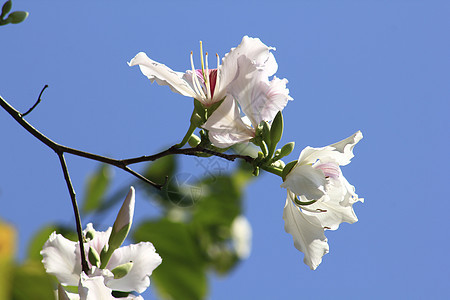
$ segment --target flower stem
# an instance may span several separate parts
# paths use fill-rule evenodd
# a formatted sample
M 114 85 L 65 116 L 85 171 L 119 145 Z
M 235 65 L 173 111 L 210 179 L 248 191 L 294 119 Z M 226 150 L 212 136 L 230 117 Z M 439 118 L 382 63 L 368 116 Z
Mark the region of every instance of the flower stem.
M 280 169 L 280 168 L 268 165 L 262 165 L 259 167 L 266 171 L 272 173 L 281 177 L 282 175 L 282 169 Z

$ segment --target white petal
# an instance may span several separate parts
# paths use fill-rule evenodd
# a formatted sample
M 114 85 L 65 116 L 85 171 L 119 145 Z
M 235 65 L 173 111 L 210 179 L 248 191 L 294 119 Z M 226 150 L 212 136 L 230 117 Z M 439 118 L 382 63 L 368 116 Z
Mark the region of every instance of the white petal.
M 79 300 L 80 298 L 78 294 L 70 293 L 65 290 L 61 284 L 58 284 L 57 293 L 57 299 L 60 300 Z
M 155 81 L 160 85 L 168 85 L 171 89 L 173 91 L 185 96 L 196 98 L 197 95 L 188 83 L 183 79 L 184 73 L 176 72 L 164 65 L 150 59 L 144 52 L 140 52 L 128 63 L 130 67 L 131 66 L 139 65 L 141 71 L 144 75 L 148 77 L 152 83 Z
M 278 67 L 274 57 L 270 52 L 270 50 L 275 50 L 275 48 L 269 47 L 262 43 L 260 39 L 256 38 L 251 38 L 247 36 L 244 36 L 240 44 L 236 48 L 232 48 L 230 52 L 226 54 L 222 61 L 222 64 L 219 68 L 218 72 L 219 82 L 219 86 L 216 87 L 215 98 L 221 99 L 221 98 L 225 97 L 227 87 L 236 77 L 238 70 L 237 61 L 242 56 L 246 57 L 269 76 L 273 75 L 276 71 Z
M 285 231 L 293 236 L 294 242 L 294 246 L 300 251 L 304 253 L 304 263 L 314 270 L 321 263 L 323 255 L 325 255 L 329 250 L 327 239 L 324 234 L 324 230 L 321 226 L 317 219 L 313 216 L 306 215 L 301 212 L 298 207 L 294 205 L 292 201 L 295 196 L 292 192 L 288 191 L 288 195 L 284 209 L 283 216 L 285 223 Z
M 231 96 L 227 96 L 224 101 L 214 113 L 209 117 L 207 121 L 202 127 L 209 131 L 209 138 L 213 145 L 220 148 L 225 148 L 233 145 L 237 143 L 246 142 L 253 138 L 255 134 L 254 130 L 245 125 L 240 116 L 239 109 L 235 101 Z
M 124 263 L 133 262 L 133 266 L 129 273 L 122 278 L 118 279 L 105 278 L 106 285 L 114 290 L 124 291 L 125 292 L 134 291 L 141 293 L 145 291 L 150 284 L 150 280 L 149 277 L 155 268 L 160 265 L 162 261 L 161 257 L 157 253 L 151 242 L 142 242 L 138 244 L 122 247 L 116 250 L 113 254 L 107 266 L 107 269 L 111 270 Z
M 319 221 L 322 227 L 327 229 L 336 230 L 343 221 L 352 224 L 358 220 L 352 206 L 356 202 L 348 189 L 349 188 L 345 183 L 346 181 L 342 174 L 338 180 L 330 180 L 330 183 L 327 187 L 327 195 L 328 201 L 318 201 L 315 203 L 306 207 L 310 210 L 320 210 L 320 213 L 312 213 L 307 211 L 303 212 L 308 215 L 314 215 Z M 353 201 L 350 204 L 349 198 Z
M 61 235 L 53 232 L 42 248 L 44 249 L 40 253 L 43 257 L 42 261 L 47 272 L 48 273 L 56 276 L 59 282 L 63 285 L 69 285 L 74 286 L 78 285 L 79 277 L 82 270 L 81 267 L 81 261 L 76 254 L 77 249 L 79 252 L 78 243 L 68 240 Z
M 281 186 L 290 190 L 299 196 L 304 196 L 308 200 L 318 200 L 325 195 L 325 186 L 327 182 L 324 174 L 322 170 L 316 169 L 310 165 L 301 165 L 297 164 L 290 172 Z
M 105 285 L 103 276 L 99 276 L 89 277 L 83 272 L 81 275 L 79 286 L 79 294 L 81 300 L 103 300 L 116 299 L 111 295 L 112 290 Z
M 297 163 L 302 164 L 313 164 L 319 160 L 322 162 L 333 162 L 339 165 L 338 161 L 341 154 L 332 147 L 329 146 L 320 148 L 314 148 L 309 146 L 302 150 Z
M 334 148 L 343 155 L 340 157 L 339 164 L 342 166 L 347 165 L 354 156 L 353 151 L 354 146 L 361 140 L 363 136 L 361 132 L 360 130 L 351 136 L 341 141 L 331 145 L 329 146 Z

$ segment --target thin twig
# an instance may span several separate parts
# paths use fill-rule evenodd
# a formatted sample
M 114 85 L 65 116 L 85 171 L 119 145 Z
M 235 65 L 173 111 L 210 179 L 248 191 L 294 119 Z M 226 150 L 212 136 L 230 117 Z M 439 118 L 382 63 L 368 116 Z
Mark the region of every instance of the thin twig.
M 45 89 L 48 88 L 48 85 L 45 85 L 41 91 L 35 104 L 26 112 L 22 114 L 22 117 L 24 117 L 28 114 L 33 111 L 36 106 L 41 102 L 41 97 Z
M 82 234 L 82 229 L 81 220 L 76 199 L 76 195 L 72 184 L 66 163 L 63 153 L 57 153 L 62 167 L 65 180 L 67 184 L 72 203 L 72 206 L 74 211 L 76 224 L 77 232 L 79 243 L 81 257 L 81 261 L 82 269 L 87 275 L 89 271 L 89 267 L 86 260 L 86 253 L 84 247 L 84 240 Z

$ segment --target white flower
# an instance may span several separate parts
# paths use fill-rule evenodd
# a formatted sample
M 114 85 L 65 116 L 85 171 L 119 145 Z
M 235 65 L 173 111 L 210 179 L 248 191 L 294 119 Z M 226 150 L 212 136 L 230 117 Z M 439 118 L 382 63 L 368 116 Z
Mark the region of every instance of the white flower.
M 105 277 L 101 275 L 93 275 L 89 276 L 82 272 L 79 283 L 78 288 L 78 293 L 73 293 L 67 292 L 59 283 L 58 288 L 58 299 L 63 300 L 111 300 L 118 299 L 112 296 L 112 289 L 107 287 L 104 281 Z M 144 299 L 140 296 L 129 295 L 128 297 L 120 299 L 129 299 L 142 300 Z
M 304 253 L 304 262 L 312 269 L 316 269 L 322 260 L 322 256 L 329 252 L 329 247 L 324 233 L 324 229 L 337 230 L 341 222 L 353 223 L 358 220 L 351 205 L 364 199 L 358 197 L 353 186 L 349 184 L 342 174 L 340 167 L 349 164 L 353 154 L 353 148 L 363 136 L 359 130 L 357 133 L 344 140 L 326 147 L 320 148 L 307 147 L 302 151 L 296 164 L 292 169 L 281 186 L 287 188 L 288 195 L 283 215 L 285 222 L 285 230 L 293 236 L 295 248 Z
M 92 287 L 92 291 L 86 291 L 85 295 L 99 293 L 107 289 L 128 292 L 134 292 L 143 293 L 150 284 L 149 277 L 155 268 L 163 261 L 150 242 L 142 242 L 138 244 L 120 247 L 127 234 L 133 218 L 135 198 L 134 189 L 132 186 L 114 224 L 114 232 L 110 226 L 106 232 L 95 231 L 90 222 L 83 234 L 87 241 L 84 243 L 85 255 L 88 259 L 89 274 L 82 273 L 81 264 L 81 256 L 79 242 L 73 242 L 54 232 L 49 237 L 40 253 L 43 257 L 43 263 L 47 273 L 54 275 L 63 286 L 80 286 L 80 297 L 83 290 Z
M 251 61 L 254 65 L 263 70 L 270 76 L 276 72 L 277 66 L 274 56 L 270 51 L 275 49 L 265 45 L 257 38 L 252 38 L 244 36 L 240 45 L 232 49 L 222 60 L 222 65 L 217 54 L 217 69 L 208 69 L 208 56 L 207 52 L 204 59 L 201 45 L 201 69 L 195 69 L 193 59 L 193 55 L 191 51 L 191 70 L 184 72 L 176 72 L 164 65 L 152 60 L 143 52 L 138 53 L 128 64 L 131 66 L 139 65 L 143 74 L 149 78 L 152 83 L 155 81 L 160 85 L 168 85 L 173 91 L 185 96 L 193 97 L 201 102 L 207 107 L 218 101 L 222 100 L 226 95 L 230 84 L 238 74 L 238 61 L 240 57 L 245 57 Z
M 143 293 L 150 284 L 149 277 L 157 266 L 162 262 L 153 245 L 149 242 L 142 242 L 138 244 L 126 246 L 116 249 L 113 253 L 105 269 L 110 271 L 119 266 L 131 262 L 134 264 L 128 274 L 121 278 L 115 280 L 113 276 L 105 276 L 105 285 L 109 288 L 126 292 L 135 291 L 139 293 Z M 68 240 L 61 235 L 54 232 L 50 236 L 49 240 L 45 243 L 41 254 L 43 257 L 43 263 L 47 273 L 54 275 L 63 286 L 78 286 L 81 274 L 81 258 L 79 248 L 79 243 Z M 84 234 L 88 231 L 93 232 L 94 238 L 83 245 L 85 246 L 87 258 L 89 248 L 92 247 L 97 253 L 101 253 L 103 247 L 107 244 L 111 231 L 111 226 L 106 232 L 95 231 L 92 224 L 88 224 Z M 97 269 L 88 262 L 91 270 Z
M 239 68 L 239 76 L 234 80 L 230 86 L 229 93 L 223 102 L 207 120 L 203 127 L 208 130 L 209 138 L 212 144 L 217 147 L 226 148 L 238 143 L 247 142 L 254 138 L 256 130 L 261 121 L 271 122 L 279 111 L 283 110 L 288 101 L 293 99 L 289 95 L 289 91 L 286 87 L 288 80 L 275 77 L 270 81 L 265 70 L 259 68 L 246 57 L 241 57 L 238 62 Z M 238 104 L 246 116 L 242 117 Z

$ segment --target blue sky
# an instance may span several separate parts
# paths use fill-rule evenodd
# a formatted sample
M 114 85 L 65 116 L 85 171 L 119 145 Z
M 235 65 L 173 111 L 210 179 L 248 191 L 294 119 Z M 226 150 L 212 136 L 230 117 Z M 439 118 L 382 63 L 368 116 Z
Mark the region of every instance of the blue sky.
M 77 2 L 25 1 L 15 0 L 12 9 L 30 11 L 30 16 L 23 24 L 0 27 L 0 94 L 22 112 L 32 105 L 45 83 L 51 87 L 44 94 L 44 101 L 26 119 L 52 139 L 65 145 L 118 158 L 150 154 L 178 142 L 185 132 L 192 108 L 192 101 L 169 90 L 149 83 L 136 67 L 131 69 L 126 63 L 140 51 L 178 71 L 190 69 L 189 55 L 192 50 L 198 59 L 200 39 L 206 51 L 223 55 L 238 44 L 244 35 L 258 37 L 266 44 L 277 48 L 275 55 L 279 66 L 277 76 L 289 80 L 288 88 L 293 99 L 284 110 L 285 130 L 282 142 L 296 141 L 296 148 L 287 160 L 294 160 L 305 146 L 319 147 L 334 143 L 361 129 L 365 137 L 355 148 L 355 157 L 350 165 L 343 168 L 344 175 L 367 202 L 354 205 L 359 221 L 353 225 L 343 224 L 338 231 L 327 232 L 330 250 L 317 270 L 312 272 L 302 261 L 303 255 L 294 248 L 291 236 L 284 232 L 282 213 L 286 195 L 279 178 L 268 173 L 259 177 L 246 190 L 245 212 L 254 229 L 252 255 L 227 278 L 213 278 L 210 299 L 267 299 L 330 298 L 337 299 L 420 298 L 441 299 L 450 297 L 447 287 L 450 277 L 448 214 L 450 206 L 446 192 L 449 178 L 450 42 L 448 36 L 450 3 L 446 1 L 230 1 L 221 3 L 184 1 L 165 2 L 137 1 L 127 4 L 123 1 L 97 1 L 88 5 Z M 26 132 L 4 112 L 0 111 L 0 217 L 14 224 L 19 231 L 19 258 L 24 257 L 27 242 L 41 225 L 53 222 L 67 222 L 72 216 L 69 198 L 57 158 L 51 151 Z M 86 178 L 98 165 L 94 162 L 68 156 L 68 164 L 77 193 L 81 196 Z M 141 191 L 137 190 L 138 219 L 155 212 L 155 208 L 138 198 Z M 183 158 L 183 172 L 202 174 L 203 170 L 189 158 Z M 131 178 L 117 169 L 116 185 L 125 184 Z M 152 299 L 151 290 L 145 299 Z

